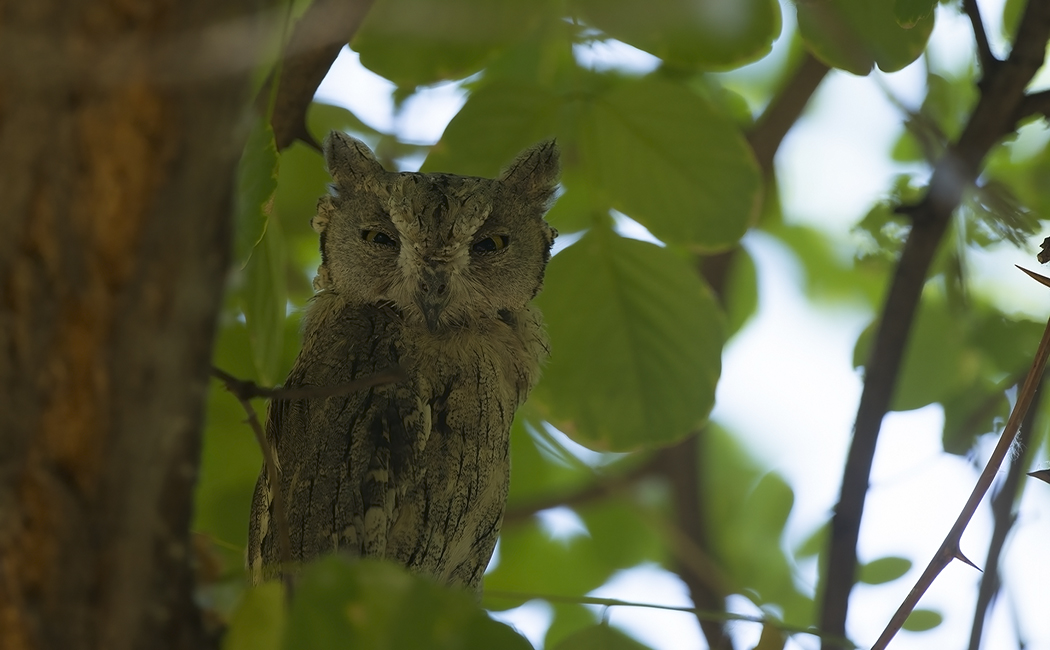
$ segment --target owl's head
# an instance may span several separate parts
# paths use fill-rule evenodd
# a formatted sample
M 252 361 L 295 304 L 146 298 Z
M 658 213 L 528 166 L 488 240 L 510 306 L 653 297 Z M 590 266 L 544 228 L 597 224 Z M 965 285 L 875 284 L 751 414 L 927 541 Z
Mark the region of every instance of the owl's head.
M 332 131 L 324 145 L 327 167 L 334 181 L 332 194 L 319 200 L 317 215 L 311 223 L 320 234 L 322 260 L 314 288 L 339 294 L 345 301 L 358 304 L 387 303 L 396 307 L 407 321 L 424 324 L 433 332 L 465 327 L 485 318 L 507 318 L 525 307 L 541 288 L 545 268 L 556 232 L 543 219 L 556 187 L 559 168 L 558 151 L 553 141 L 543 142 L 521 153 L 496 180 L 439 173 L 399 173 L 386 171 L 365 144 L 342 133 Z

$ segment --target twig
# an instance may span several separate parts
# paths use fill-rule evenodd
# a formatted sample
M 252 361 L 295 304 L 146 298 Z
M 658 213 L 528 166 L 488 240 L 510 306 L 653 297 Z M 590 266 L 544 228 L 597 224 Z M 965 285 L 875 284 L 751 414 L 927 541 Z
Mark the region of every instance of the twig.
M 262 452 L 267 473 L 268 483 L 273 494 L 274 516 L 278 533 L 278 539 L 281 562 L 281 573 L 285 588 L 286 597 L 291 598 L 293 591 L 292 577 L 289 571 L 292 561 L 290 535 L 283 493 L 280 484 L 276 462 L 273 453 L 254 409 L 250 402 L 251 398 L 257 396 L 252 393 L 251 388 L 259 389 L 254 383 L 236 379 L 218 368 L 212 367 L 212 374 L 224 382 L 228 391 L 236 397 L 247 414 L 247 421 L 255 436 L 258 446 Z
M 882 421 L 889 408 L 908 337 L 931 263 L 965 188 L 971 185 L 984 158 L 990 149 L 1014 124 L 1013 117 L 1024 95 L 1024 89 L 1042 63 L 1047 39 L 1050 34 L 1050 1 L 1030 0 L 1022 18 L 1015 46 L 1008 59 L 986 73 L 984 91 L 958 141 L 936 165 L 925 198 L 917 205 L 901 209 L 912 217 L 913 226 L 900 257 L 882 312 L 866 369 L 866 376 L 843 476 L 839 499 L 832 521 L 826 586 L 820 612 L 820 629 L 844 637 L 849 595 L 854 583 L 857 563 L 856 549 L 872 462 Z M 824 648 L 836 647 L 826 642 Z
M 936 553 L 871 650 L 884 650 L 908 617 L 920 599 L 942 570 L 954 559 L 960 559 L 972 565 L 960 551 L 961 536 L 994 479 L 1014 440 L 1022 421 L 1025 417 L 1042 378 L 1050 350 L 1050 319 L 1048 321 L 1031 367 L 1003 432 L 962 511 Z M 1028 274 L 1050 287 L 1050 279 L 1025 270 Z
M 974 33 L 976 46 L 981 67 L 984 76 L 986 77 L 997 63 L 1001 62 L 992 54 L 987 36 L 976 0 L 963 0 L 963 8 L 970 20 Z
M 1050 91 L 1045 90 L 1025 95 L 1014 116 L 1014 124 L 1032 115 L 1043 115 L 1044 117 L 1050 114 Z
M 1008 534 L 1016 519 L 1013 508 L 1018 492 L 1021 474 L 1028 462 L 1029 444 L 1033 434 L 1037 408 L 1030 408 L 1023 420 L 1017 440 L 1018 454 L 1012 458 L 1006 477 L 1000 484 L 992 499 L 992 510 L 994 526 L 987 554 L 976 603 L 969 644 L 969 650 L 979 650 L 983 633 L 983 629 L 989 609 L 1000 588 L 999 559 Z M 1045 374 L 1037 386 L 1033 402 L 1039 405 L 1045 381 Z
M 314 399 L 345 395 L 375 386 L 404 380 L 408 377 L 401 368 L 395 366 L 378 371 L 371 375 L 347 383 L 334 386 L 314 386 L 282 388 L 271 388 L 259 386 L 253 382 L 237 378 L 213 366 L 212 374 L 226 384 L 228 390 L 240 398 L 248 399 L 257 398 L 265 398 L 285 400 Z
M 731 621 L 749 622 L 773 627 L 789 634 L 804 634 L 819 637 L 827 636 L 813 629 L 790 625 L 772 618 L 747 615 L 715 610 L 705 610 L 692 607 L 663 605 L 607 598 L 584 596 L 570 596 L 524 592 L 485 590 L 484 596 L 498 599 L 517 600 L 525 601 L 539 599 L 557 603 L 588 605 L 596 605 L 606 607 L 634 607 L 691 613 L 701 620 L 724 622 Z M 855 646 L 845 638 L 835 640 L 848 644 L 851 648 Z

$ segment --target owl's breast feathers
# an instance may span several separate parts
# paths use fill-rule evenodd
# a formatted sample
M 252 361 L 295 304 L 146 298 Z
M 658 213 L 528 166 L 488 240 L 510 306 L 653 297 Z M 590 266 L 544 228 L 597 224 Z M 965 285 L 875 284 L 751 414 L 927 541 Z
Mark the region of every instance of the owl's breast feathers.
M 414 570 L 446 582 L 477 588 L 498 536 L 509 480 L 509 432 L 514 413 L 535 382 L 548 349 L 537 310 L 531 309 L 481 321 L 478 326 L 434 333 L 421 324 L 408 326 L 389 306 L 340 304 L 337 297 L 321 293 L 304 321 L 304 346 L 287 381 L 287 386 L 332 386 L 346 383 L 398 364 L 408 375 L 408 380 L 338 397 L 273 402 L 269 412 L 268 435 L 280 464 L 294 559 L 306 560 L 332 550 L 394 559 Z M 264 470 L 256 487 L 249 538 L 249 564 L 256 579 L 274 575 L 278 559 L 277 531 L 271 515 L 272 499 Z

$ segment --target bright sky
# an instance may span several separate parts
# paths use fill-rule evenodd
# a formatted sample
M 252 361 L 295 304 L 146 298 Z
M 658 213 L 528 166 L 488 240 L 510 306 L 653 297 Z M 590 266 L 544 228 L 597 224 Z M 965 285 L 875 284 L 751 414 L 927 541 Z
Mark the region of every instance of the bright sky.
M 785 543 L 793 548 L 827 518 L 835 501 L 862 381 L 851 364 L 853 343 L 872 315 L 858 310 L 817 308 L 803 297 L 798 262 L 771 237 L 757 233 L 743 240 L 759 267 L 760 307 L 758 314 L 726 347 L 714 418 L 745 438 L 761 461 L 787 478 L 796 494 Z M 894 175 L 907 169 L 890 161 L 887 153 L 900 132 L 902 117 L 884 95 L 886 87 L 909 108 L 919 106 L 926 71 L 922 59 L 899 73 L 856 77 L 836 71 L 825 80 L 805 116 L 786 138 L 777 159 L 785 216 L 790 221 L 817 226 L 842 239 L 875 200 L 884 196 Z M 915 566 L 903 579 L 879 587 L 858 586 L 852 600 L 848 634 L 861 644 L 872 644 L 938 546 L 970 492 L 979 471 L 968 461 L 940 452 L 941 408 L 935 405 L 917 411 L 892 414 L 885 420 L 876 456 L 859 549 L 862 562 L 896 554 L 912 559 Z M 1030 650 L 1050 650 L 1050 616 L 1046 615 L 1050 577 L 1050 488 L 1036 483 L 1026 490 L 1018 521 L 1004 551 L 1006 589 L 986 627 L 984 649 L 1018 648 L 1015 630 L 1019 624 Z M 395 116 L 391 99 L 392 85 L 363 68 L 346 48 L 317 92 L 317 99 L 346 106 L 367 123 L 417 142 L 434 143 L 465 97 L 455 84 L 445 84 L 419 93 Z M 966 647 L 980 573 L 956 562 L 945 570 L 919 606 L 943 612 L 945 623 L 927 633 L 900 633 L 891 646 L 896 650 Z M 1004 310 L 1048 315 L 1046 292 L 1013 268 L 1015 262 L 1035 267 L 1031 253 L 1006 249 L 972 259 L 976 289 L 994 297 Z M 613 608 L 609 620 L 657 650 L 705 648 L 693 615 L 648 609 Z M 651 566 L 624 571 L 591 595 L 672 605 L 690 605 L 685 587 L 675 575 Z M 967 19 L 940 5 L 928 64 L 938 71 L 961 70 L 972 60 L 972 33 Z M 624 45 L 578 50 L 580 62 L 597 67 L 612 65 L 645 71 L 655 65 L 652 57 Z M 551 615 L 550 607 L 535 601 L 499 617 L 516 625 L 539 648 Z M 982 507 L 963 538 L 963 551 L 980 566 L 983 562 L 991 529 L 990 512 Z M 727 77 L 726 84 L 780 64 L 787 35 L 794 29 L 792 5 L 784 4 L 785 32 L 770 58 Z M 1003 0 L 979 0 L 995 53 L 1005 52 L 999 26 Z M 565 535 L 580 534 L 580 521 L 566 508 L 546 513 L 543 524 Z M 738 623 L 735 634 L 738 648 L 752 647 L 758 641 L 759 626 Z M 730 604 L 736 612 L 760 614 L 745 598 L 733 597 Z M 801 567 L 801 581 L 812 586 L 817 570 L 813 562 Z M 812 637 L 796 636 L 789 648 L 817 648 Z M 623 233 L 645 239 L 644 229 L 623 225 Z M 1048 136 L 1045 130 L 1032 129 L 1031 142 Z

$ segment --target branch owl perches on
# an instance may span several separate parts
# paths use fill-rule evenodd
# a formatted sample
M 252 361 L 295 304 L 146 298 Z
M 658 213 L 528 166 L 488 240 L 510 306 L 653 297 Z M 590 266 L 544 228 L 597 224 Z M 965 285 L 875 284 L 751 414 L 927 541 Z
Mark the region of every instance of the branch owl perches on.
M 355 556 L 387 558 L 444 582 L 478 590 L 500 531 L 509 483 L 509 433 L 514 414 L 536 382 L 549 349 L 538 310 L 529 303 L 540 290 L 555 231 L 543 219 L 555 190 L 559 167 L 557 146 L 549 140 L 524 151 L 496 180 L 439 173 L 386 172 L 366 144 L 336 131 L 325 140 L 325 158 L 334 182 L 332 195 L 321 198 L 312 225 L 319 234 L 322 262 L 313 283 L 317 292 L 303 318 L 303 346 L 284 386 L 317 387 L 344 384 L 392 366 L 404 368 L 408 379 L 343 396 L 271 402 L 266 433 L 279 470 L 279 483 L 287 508 L 293 560 L 304 561 L 335 550 Z M 280 558 L 273 512 L 273 490 L 264 468 L 257 482 L 250 519 L 248 561 L 254 583 L 280 575 Z

